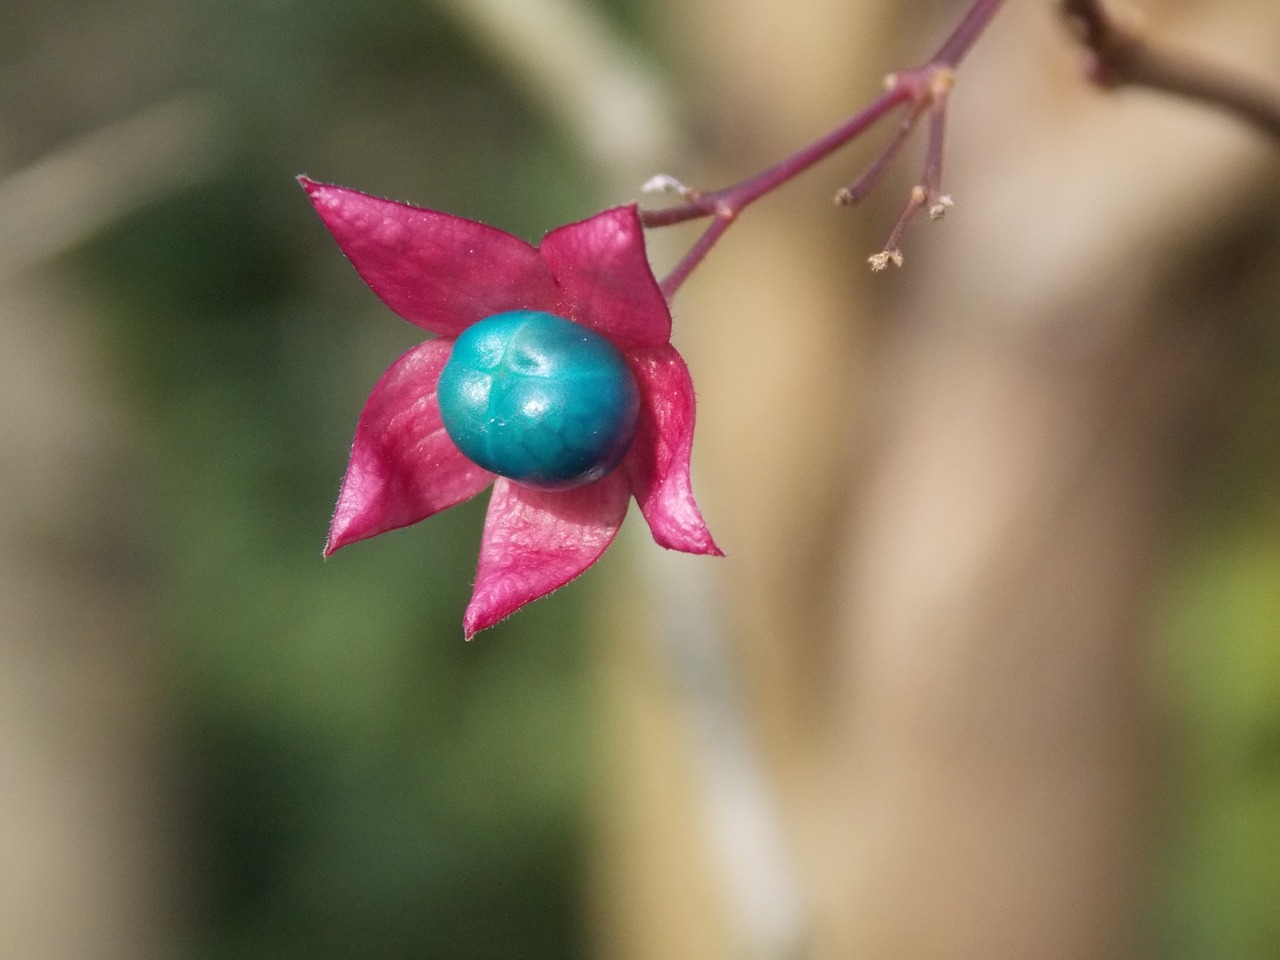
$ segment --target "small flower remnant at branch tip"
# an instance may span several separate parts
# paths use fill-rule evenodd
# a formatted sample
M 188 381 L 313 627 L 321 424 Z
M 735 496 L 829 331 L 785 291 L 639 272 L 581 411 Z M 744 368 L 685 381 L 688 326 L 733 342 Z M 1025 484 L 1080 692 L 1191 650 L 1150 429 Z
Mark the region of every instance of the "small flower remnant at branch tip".
M 903 255 L 899 249 L 883 250 L 867 258 L 873 272 L 878 272 L 882 271 L 891 263 L 896 267 L 901 267 L 903 263 Z
M 641 192 L 650 194 L 663 193 L 678 195 L 685 201 L 694 201 L 699 197 L 699 193 L 686 185 L 673 176 L 661 173 L 652 177 L 641 186 Z
M 374 388 L 361 414 L 324 555 L 351 543 L 413 524 L 493 487 L 483 531 L 473 594 L 462 622 L 467 639 L 578 576 L 599 559 L 612 542 L 634 498 L 658 545 L 693 554 L 721 555 L 694 500 L 689 472 L 694 426 L 694 391 L 686 364 L 670 342 L 671 315 L 647 261 L 640 218 L 634 205 L 615 208 L 549 232 L 538 246 L 480 223 L 322 183 L 299 177 L 321 219 L 361 277 L 395 314 L 434 335 L 396 360 Z
M 954 207 L 954 202 L 950 195 L 942 195 L 934 204 L 930 206 L 929 213 L 930 218 L 936 220 L 942 218 L 950 208 Z

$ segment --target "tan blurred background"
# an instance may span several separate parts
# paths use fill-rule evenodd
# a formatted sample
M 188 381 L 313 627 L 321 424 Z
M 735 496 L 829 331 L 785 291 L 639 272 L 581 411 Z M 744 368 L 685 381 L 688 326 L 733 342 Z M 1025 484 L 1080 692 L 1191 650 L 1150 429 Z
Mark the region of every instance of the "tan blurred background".
M 874 95 L 884 72 L 925 58 L 964 11 L 965 3 L 469 0 L 227 4 L 17 3 L 0 15 L 0 431 L 0 958 L 140 957 L 1069 958 L 1280 957 L 1280 156 L 1272 143 L 1212 112 L 1145 92 L 1100 93 L 1081 82 L 1079 57 L 1047 2 L 1010 3 L 964 64 L 952 103 L 945 180 L 955 211 L 908 233 L 902 271 L 867 271 L 917 174 L 918 143 L 871 200 L 850 212 L 829 200 L 872 156 L 883 129 L 747 212 L 675 299 L 676 337 L 699 387 L 696 489 L 727 560 L 692 560 L 658 551 L 636 521 L 600 569 L 468 646 L 459 639 L 482 503 L 320 563 L 318 550 L 362 395 L 414 334 L 367 294 L 319 229 L 289 177 L 299 172 L 474 217 L 527 236 L 632 197 L 659 170 L 706 188 L 745 177 L 824 131 Z M 1270 0 L 1142 0 L 1152 30 L 1280 79 L 1280 9 Z M 660 270 L 697 235 L 676 229 L 650 241 Z

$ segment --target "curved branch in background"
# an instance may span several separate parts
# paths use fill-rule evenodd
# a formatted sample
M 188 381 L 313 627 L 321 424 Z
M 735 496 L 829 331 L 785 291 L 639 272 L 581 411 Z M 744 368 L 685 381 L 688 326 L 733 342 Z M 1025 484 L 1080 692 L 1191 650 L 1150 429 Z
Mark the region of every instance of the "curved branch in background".
M 627 184 L 676 151 L 673 99 L 658 70 L 588 5 L 572 0 L 437 0 L 436 4 L 462 26 L 495 61 L 515 77 L 567 131 L 601 171 L 625 171 Z
M 184 94 L 91 132 L 25 168 L 0 177 L 0 223 L 6 228 L 0 235 L 0 283 L 74 248 L 114 223 L 158 201 L 211 177 L 224 161 L 223 118 L 215 103 L 197 94 Z
M 1195 53 L 1152 42 L 1137 15 L 1130 9 L 1113 10 L 1102 0 L 1061 0 L 1060 12 L 1090 54 L 1087 71 L 1091 80 L 1103 87 L 1141 86 L 1203 102 L 1234 114 L 1280 143 L 1280 88 L 1231 67 L 1211 62 Z

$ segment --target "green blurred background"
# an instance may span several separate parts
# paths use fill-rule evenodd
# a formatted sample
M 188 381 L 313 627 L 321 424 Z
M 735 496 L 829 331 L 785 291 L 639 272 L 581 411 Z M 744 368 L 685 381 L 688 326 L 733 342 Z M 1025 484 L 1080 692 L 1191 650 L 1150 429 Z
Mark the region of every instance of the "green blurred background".
M 9 313 L 0 338 L 44 339 L 49 376 L 4 394 L 26 442 L 74 448 L 47 461 L 8 443 L 9 505 L 4 521 L 10 602 L 34 579 L 51 593 L 27 620 L 10 610 L 6 656 L 14 662 L 57 643 L 145 679 L 117 684 L 134 706 L 106 705 L 140 743 L 128 769 L 164 801 L 115 853 L 162 890 L 157 953 L 196 958 L 565 958 L 591 955 L 587 895 L 593 770 L 612 745 L 600 735 L 585 627 L 605 583 L 597 572 L 465 645 L 459 627 L 473 572 L 485 498 L 322 562 L 319 555 L 357 414 L 377 375 L 418 337 L 360 284 L 292 180 L 300 173 L 488 222 L 527 238 L 628 196 L 612 196 L 566 127 L 551 122 L 525 84 L 436 5 L 408 0 L 231 0 L 227 2 L 11 0 L 0 9 L 0 181 L 81 149 L 82 138 L 173 98 L 189 121 L 191 181 L 126 183 L 129 201 L 29 262 L 18 215 L 0 228 L 19 268 L 0 277 Z M 1270 411 L 1219 469 L 1230 499 L 1203 493 L 1175 556 L 1156 662 L 1161 702 L 1172 722 L 1150 955 L 1166 959 L 1266 960 L 1280 955 L 1280 448 L 1279 355 L 1273 314 L 1251 410 Z M 656 64 L 687 72 L 642 0 L 593 0 L 592 7 Z M 34 716 L 57 727 L 58 705 L 92 713 L 93 669 Z M 13 938 L 13 957 L 76 956 L 39 945 Z M 42 745 L 15 720 L 6 741 Z M 16 815 L 0 831 L 27 829 Z
M 591 207 L 577 153 L 440 13 L 419 2 L 8 3 L 0 13 L 0 168 L 12 171 L 62 150 L 79 136 L 193 89 L 210 106 L 199 139 L 216 152 L 200 182 L 147 199 L 23 282 L 68 284 L 87 321 L 68 325 L 110 380 L 102 394 L 128 421 L 125 459 L 105 470 L 115 481 L 91 507 L 93 543 L 72 542 L 136 599 L 148 665 L 162 664 L 158 699 L 170 761 L 156 776 L 166 778 L 178 854 L 169 892 L 184 919 L 178 955 L 209 958 L 352 957 L 554 958 L 584 955 L 581 895 L 584 783 L 589 741 L 580 613 L 593 578 L 464 645 L 459 620 L 470 592 L 485 498 L 450 511 L 428 525 L 322 561 L 320 553 L 357 414 L 376 378 L 420 333 L 385 310 L 354 275 L 293 180 L 302 172 L 489 221 L 529 237 Z

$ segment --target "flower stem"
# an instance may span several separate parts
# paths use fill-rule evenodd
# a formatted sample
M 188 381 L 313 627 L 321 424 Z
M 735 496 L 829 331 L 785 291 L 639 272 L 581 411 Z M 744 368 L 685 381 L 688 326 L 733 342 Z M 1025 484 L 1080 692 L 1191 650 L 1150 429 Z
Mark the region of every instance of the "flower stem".
M 911 109 L 883 151 L 856 183 L 837 194 L 837 202 L 852 203 L 870 191 L 926 109 L 931 109 L 930 138 L 922 201 L 912 200 L 892 235 L 898 238 L 916 211 L 927 200 L 932 212 L 942 200 L 940 193 L 942 143 L 947 97 L 954 80 L 954 70 L 1001 7 L 1005 0 L 977 0 L 930 60 L 922 66 L 888 76 L 886 90 L 871 103 L 820 138 L 754 176 L 728 187 L 705 193 L 688 191 L 685 203 L 668 208 L 640 211 L 641 223 L 650 229 L 707 217 L 714 218 L 705 231 L 660 285 L 669 300 L 747 206 L 793 179 L 850 142 L 896 108 L 910 103 Z
M 929 63 L 956 68 L 985 30 L 991 20 L 1004 4 L 1004 0 L 976 0 L 956 27 L 931 59 Z
M 733 222 L 734 215 L 725 214 L 716 216 L 696 242 L 659 285 L 665 298 L 669 301 L 694 268 L 703 260 L 706 254 Z
M 732 219 L 751 203 L 784 184 L 854 139 L 888 112 L 911 98 L 910 91 L 896 87 L 887 91 L 858 113 L 819 139 L 758 174 L 733 186 L 712 192 L 695 194 L 692 200 L 681 206 L 641 212 L 642 223 L 647 227 L 661 227 L 713 215 Z
M 843 206 L 850 206 L 859 202 L 872 192 L 910 134 L 915 128 L 924 111 L 924 105 L 918 105 L 909 111 L 902 119 L 892 138 L 887 142 L 875 159 L 854 182 L 838 191 L 834 199 L 837 204 Z

